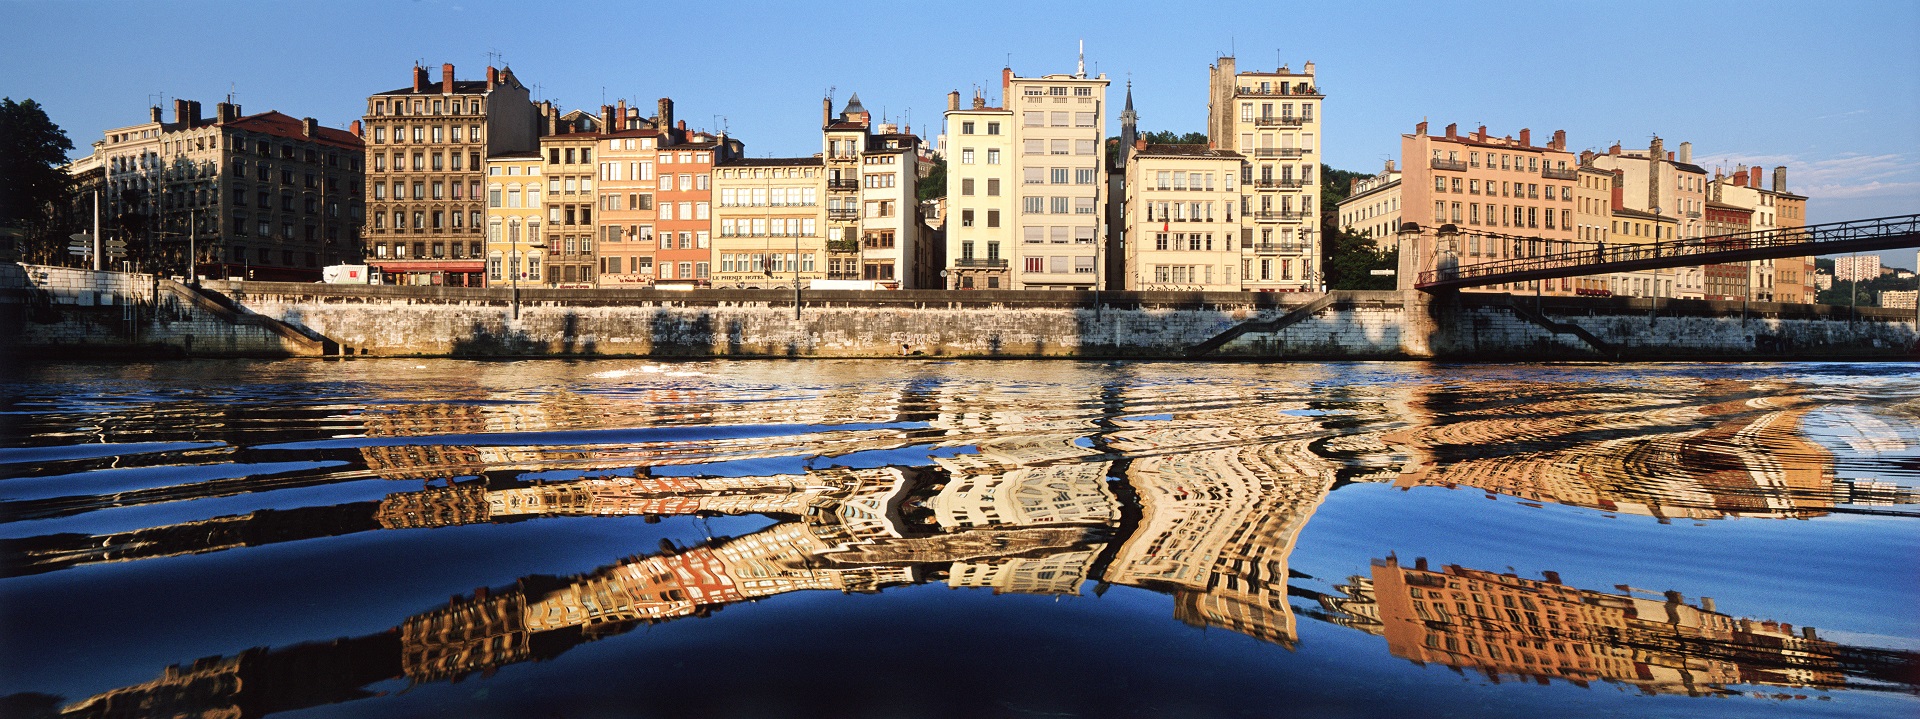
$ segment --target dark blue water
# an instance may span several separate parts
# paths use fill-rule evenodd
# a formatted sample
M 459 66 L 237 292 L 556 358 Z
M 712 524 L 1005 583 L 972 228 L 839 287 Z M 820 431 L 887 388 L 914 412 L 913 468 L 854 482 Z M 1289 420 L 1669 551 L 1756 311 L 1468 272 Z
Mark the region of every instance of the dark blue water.
M 1910 716 L 1920 712 L 1920 369 L 1910 365 L 1292 365 L 1022 362 L 498 362 L 375 360 L 14 367 L 0 387 L 0 716 L 1009 716 Z

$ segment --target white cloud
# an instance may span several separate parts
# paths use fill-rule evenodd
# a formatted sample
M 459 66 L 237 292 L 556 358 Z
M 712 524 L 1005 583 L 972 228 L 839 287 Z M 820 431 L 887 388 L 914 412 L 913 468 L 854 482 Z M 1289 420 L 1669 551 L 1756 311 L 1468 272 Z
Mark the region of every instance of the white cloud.
M 1849 153 L 1831 157 L 1809 157 L 1800 155 L 1729 153 L 1697 157 L 1697 165 L 1730 172 L 1739 164 L 1768 168 L 1762 172 L 1767 182 L 1771 182 L 1771 167 L 1785 165 L 1788 169 L 1788 189 L 1817 201 L 1822 198 L 1895 197 L 1920 198 L 1920 167 L 1910 155 L 1890 153 L 1871 155 Z

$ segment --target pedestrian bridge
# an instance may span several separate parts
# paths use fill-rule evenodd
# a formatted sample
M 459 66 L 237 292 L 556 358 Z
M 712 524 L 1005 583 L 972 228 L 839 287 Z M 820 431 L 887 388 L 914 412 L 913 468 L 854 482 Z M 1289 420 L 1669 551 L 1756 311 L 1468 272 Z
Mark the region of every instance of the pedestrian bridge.
M 1442 267 L 1420 273 L 1415 288 L 1431 293 L 1516 282 L 1785 258 L 1920 247 L 1920 213 L 1798 227 L 1755 231 L 1674 241 L 1659 241 L 1649 244 L 1598 245 L 1561 253 Z

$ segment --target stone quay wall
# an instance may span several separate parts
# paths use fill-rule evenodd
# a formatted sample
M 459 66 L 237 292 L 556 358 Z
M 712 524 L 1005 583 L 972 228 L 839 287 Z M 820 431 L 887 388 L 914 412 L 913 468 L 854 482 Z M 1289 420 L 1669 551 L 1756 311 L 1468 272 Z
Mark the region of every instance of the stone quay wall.
M 75 355 L 461 356 L 860 357 L 1219 359 L 1716 360 L 1918 358 L 1913 314 L 1882 309 L 1622 298 L 1545 298 L 1469 293 L 1433 297 L 1414 291 L 1345 291 L 1322 294 L 1130 292 L 1093 293 L 984 291 L 803 292 L 797 317 L 791 290 L 520 290 L 517 305 L 509 289 L 207 281 L 198 289 L 141 274 L 98 279 L 83 271 L 0 264 L 0 327 L 17 353 Z M 101 306 L 101 286 L 115 299 Z M 79 304 L 92 291 L 95 305 Z

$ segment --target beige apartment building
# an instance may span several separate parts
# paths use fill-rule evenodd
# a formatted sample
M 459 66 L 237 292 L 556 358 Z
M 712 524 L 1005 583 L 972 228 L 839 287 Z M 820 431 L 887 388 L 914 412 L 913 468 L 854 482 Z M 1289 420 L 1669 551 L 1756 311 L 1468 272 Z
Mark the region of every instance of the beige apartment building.
M 100 168 L 103 218 L 124 218 L 119 227 L 103 227 L 103 233 L 128 243 L 128 260 L 144 272 L 188 274 L 189 260 L 196 275 L 283 281 L 319 280 L 321 266 L 360 259 L 359 232 L 363 218 L 360 122 L 350 130 L 323 127 L 311 118 L 297 118 L 273 111 L 244 116 L 239 105 L 219 102 L 214 118 L 203 117 L 198 101 L 174 100 L 174 121 L 164 122 L 161 108 L 152 106 L 146 123 L 111 129 L 95 144 L 88 162 Z
M 556 120 L 553 132 L 541 138 L 541 151 L 546 161 L 544 169 L 546 188 L 544 209 L 548 230 L 545 272 L 539 279 L 545 286 L 581 289 L 596 287 L 597 262 L 594 247 L 597 231 L 595 210 L 600 198 L 596 190 L 597 168 L 595 153 L 601 140 L 599 133 L 585 128 L 594 126 L 583 117 L 567 117 Z
M 1565 149 L 1565 132 L 1557 130 L 1546 146 L 1533 146 L 1530 129 L 1522 129 L 1516 137 L 1492 137 L 1485 128 L 1463 135 L 1451 123 L 1440 136 L 1427 135 L 1427 122 L 1420 122 L 1413 134 L 1402 135 L 1402 156 L 1405 166 L 1402 178 L 1403 218 L 1424 228 L 1412 247 L 1402 245 L 1402 273 L 1432 270 L 1443 256 L 1462 265 L 1537 256 L 1566 250 L 1577 239 L 1574 194 L 1579 175 L 1574 155 Z M 1573 277 L 1475 288 L 1466 291 L 1535 292 L 1550 295 L 1575 295 Z M 1452 225 L 1460 232 L 1449 247 L 1440 239 L 1437 229 Z
M 1600 169 L 1589 164 L 1581 164 L 1576 169 L 1577 175 L 1574 187 L 1574 244 L 1577 249 L 1598 249 L 1609 244 L 1613 217 L 1612 213 L 1615 177 L 1613 172 Z M 1614 273 L 1606 275 L 1574 277 L 1574 294 L 1590 296 L 1610 296 L 1621 282 L 1640 273 Z
M 740 158 L 730 160 L 714 169 L 713 249 L 716 265 L 712 274 L 713 286 L 756 289 L 806 287 L 826 277 L 826 214 L 822 199 L 827 195 L 823 158 L 817 157 L 801 158 Z
M 503 153 L 487 158 L 485 165 L 485 238 L 484 261 L 486 286 L 494 287 L 513 286 L 538 287 L 544 279 L 544 261 L 548 253 L 545 213 L 546 177 L 544 156 L 537 151 Z
M 1765 231 L 1805 227 L 1805 197 L 1786 191 L 1786 167 L 1774 167 L 1772 188 L 1762 186 L 1762 168 L 1737 165 L 1732 176 L 1717 176 L 1708 184 L 1707 195 L 1712 201 L 1752 211 L 1752 230 Z M 1753 300 L 1788 303 L 1813 303 L 1817 295 L 1813 257 L 1753 261 L 1750 269 Z
M 1676 153 L 1668 151 L 1662 139 L 1655 136 L 1646 150 L 1624 150 L 1616 143 L 1604 154 L 1583 153 L 1582 164 L 1590 164 L 1602 170 L 1615 171 L 1621 187 L 1620 206 L 1634 210 L 1673 218 L 1676 238 L 1684 240 L 1705 237 L 1704 209 L 1707 198 L 1707 175 L 1704 169 L 1692 163 L 1692 146 L 1690 142 L 1681 142 Z M 1659 271 L 1666 279 L 1652 285 L 1658 288 L 1671 288 L 1674 294 L 1660 296 L 1693 299 L 1704 298 L 1706 268 L 1695 266 Z
M 977 92 L 969 107 L 962 108 L 958 91 L 948 95 L 948 108 L 945 116 L 947 131 L 947 206 L 944 229 L 946 244 L 946 289 L 1012 289 L 1011 260 L 1018 236 L 1014 221 L 1017 215 L 1015 160 L 1017 156 L 1014 112 L 1007 108 L 989 106 Z
M 1393 160 L 1387 160 L 1382 173 L 1354 180 L 1348 197 L 1336 206 L 1341 230 L 1361 234 L 1375 239 L 1383 248 L 1390 247 L 1399 228 L 1401 174 Z
M 1325 284 L 1321 272 L 1321 240 L 1318 236 L 1321 150 L 1319 146 L 1324 96 L 1317 86 L 1314 63 L 1306 62 L 1298 73 L 1283 65 L 1273 72 L 1239 72 L 1234 57 L 1221 57 L 1209 70 L 1208 138 L 1213 147 L 1237 153 L 1243 158 L 1240 181 L 1240 285 L 1248 291 L 1320 291 Z
M 855 93 L 837 116 L 833 113 L 831 97 L 822 102 L 823 162 L 826 184 L 826 280 L 864 283 L 846 288 L 915 289 L 923 236 L 917 191 L 920 174 L 919 138 L 891 123 L 876 123 Z
M 1674 242 L 1681 231 L 1681 221 L 1673 216 L 1658 214 L 1616 205 L 1612 211 L 1610 248 L 1625 245 L 1647 245 Z M 1703 297 L 1706 287 L 1705 269 L 1701 267 L 1663 269 L 1618 274 L 1614 279 L 1613 295 L 1634 297 L 1678 297 L 1683 284 L 1696 276 L 1700 286 L 1692 289 Z
M 1240 273 L 1243 255 L 1236 242 L 1241 226 L 1236 211 L 1242 196 L 1237 181 L 1245 158 L 1234 152 L 1202 145 L 1151 145 L 1139 140 L 1127 158 L 1124 207 L 1125 236 L 1133 240 L 1125 244 L 1124 290 L 1236 291 L 1242 288 Z
M 1075 74 L 1054 74 L 1037 77 L 1020 77 L 1007 67 L 1002 71 L 1002 98 L 1018 124 L 1013 128 L 1014 172 L 1020 185 L 1007 191 L 1019 194 L 1018 213 L 1011 219 L 1018 246 L 1007 248 L 1011 289 L 1093 290 L 1101 280 L 1099 268 L 1105 253 L 1113 249 L 1104 245 L 1103 218 L 1105 203 L 1105 93 L 1109 82 L 1105 75 L 1088 76 L 1082 60 Z
M 445 64 L 438 83 L 431 81 L 427 68 L 414 66 L 411 86 L 370 95 L 365 116 L 367 184 L 365 199 L 368 215 L 364 233 L 368 263 L 381 271 L 390 283 L 478 286 L 483 280 L 485 259 L 472 250 L 484 237 L 482 184 L 487 181 L 486 158 L 537 151 L 540 126 L 538 111 L 511 70 L 488 67 L 485 81 L 455 80 L 453 64 Z

